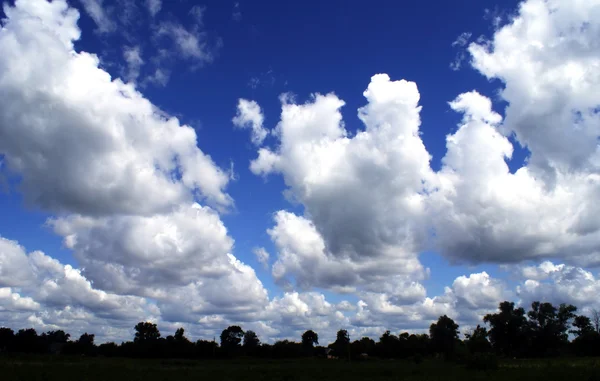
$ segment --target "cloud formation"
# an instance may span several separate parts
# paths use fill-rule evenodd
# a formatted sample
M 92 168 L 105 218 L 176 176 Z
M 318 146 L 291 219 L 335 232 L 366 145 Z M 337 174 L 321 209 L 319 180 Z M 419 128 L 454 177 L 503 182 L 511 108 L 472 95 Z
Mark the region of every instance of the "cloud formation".
M 258 176 L 282 175 L 287 199 L 300 205 L 299 211 L 279 210 L 273 212 L 273 224 L 267 231 L 275 251 L 255 250 L 258 262 L 268 267 L 281 290 L 269 293 L 252 267 L 235 257 L 235 244 L 219 214 L 235 204 L 227 192 L 230 175 L 199 148 L 203 142 L 194 129 L 161 111 L 135 87 L 143 57 L 135 44 L 125 51 L 130 84 L 111 76 L 99 66 L 99 57 L 73 48 L 82 33 L 77 26 L 79 13 L 64 1 L 20 0 L 6 8 L 0 37 L 0 139 L 1 170 L 16 175 L 20 191 L 29 204 L 55 215 L 47 223 L 63 240 L 79 265 L 66 264 L 41 251 L 28 252 L 17 242 L 0 237 L 0 323 L 20 329 L 24 321 L 38 329 L 67 329 L 75 334 L 92 329 L 100 341 L 130 339 L 131 328 L 138 320 L 153 320 L 169 331 L 182 324 L 195 337 L 209 337 L 233 322 L 256 331 L 266 341 L 298 337 L 303 330 L 315 328 L 326 343 L 339 328 L 348 328 L 352 336 L 381 334 L 385 330 L 423 330 L 441 314 L 448 314 L 464 325 L 476 324 L 484 314 L 494 310 L 500 300 L 570 302 L 586 309 L 597 307 L 598 276 L 582 266 L 599 264 L 600 226 L 597 221 L 599 188 L 598 138 L 600 134 L 598 86 L 598 1 L 579 2 L 527 0 L 510 23 L 496 30 L 490 40 L 467 45 L 474 69 L 503 83 L 502 98 L 509 106 L 502 111 L 477 90 L 459 94 L 448 106 L 463 118 L 446 138 L 447 151 L 440 170 L 433 170 L 420 134 L 420 94 L 416 83 L 375 74 L 364 93 L 365 105 L 356 111 L 363 128 L 352 134 L 346 127 L 340 110 L 346 103 L 335 94 L 315 94 L 304 104 L 282 95 L 280 120 L 273 132 L 265 128 L 263 111 L 255 101 L 240 99 L 233 124 L 249 130 L 258 152 L 249 168 Z M 514 288 L 484 271 L 458 276 L 437 297 L 424 288 L 431 271 L 420 262 L 420 253 L 433 248 L 454 263 L 507 263 L 519 286 Z M 173 22 L 159 22 L 156 35 L 173 42 L 180 56 L 201 64 L 214 59 L 201 26 L 203 10 L 196 7 L 192 28 Z M 530 159 L 515 171 L 508 167 L 516 143 L 530 150 Z M 101 28 L 102 1 L 85 1 L 83 6 Z M 170 71 L 157 68 L 150 81 L 165 85 Z M 160 1 L 148 1 L 148 10 L 154 17 L 160 11 Z M 325 294 L 340 293 L 345 300 L 332 302 Z M 275 137 L 273 145 L 264 144 L 269 132 Z

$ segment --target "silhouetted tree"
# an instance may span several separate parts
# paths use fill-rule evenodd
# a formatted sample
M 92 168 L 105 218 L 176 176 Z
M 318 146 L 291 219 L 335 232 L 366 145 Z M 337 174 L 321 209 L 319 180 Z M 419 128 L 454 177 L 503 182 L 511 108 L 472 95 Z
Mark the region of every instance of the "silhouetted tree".
M 14 332 L 12 329 L 4 327 L 0 327 L 0 352 L 4 352 L 12 350 L 13 344 L 15 337 Z
M 593 326 L 589 317 L 583 315 L 575 316 L 572 326 L 577 329 L 574 329 L 569 332 L 578 337 L 583 335 L 588 334 L 595 332 L 595 328 Z
M 528 336 L 531 347 L 531 355 L 541 356 L 539 355 L 550 354 L 556 355 L 560 350 L 568 341 L 568 330 L 570 325 L 570 321 L 575 317 L 574 313 L 577 308 L 571 305 L 562 304 L 557 308 L 550 303 L 541 303 L 536 301 L 531 304 L 531 309 L 527 314 L 529 318 L 529 329 Z
M 237 326 L 229 326 L 227 329 L 223 330 L 220 336 L 221 346 L 227 353 L 232 354 L 238 351 L 244 335 L 244 332 L 241 327 Z
M 290 358 L 299 357 L 302 355 L 303 349 L 302 345 L 303 344 L 287 340 L 284 340 L 275 342 L 272 348 L 272 353 L 273 357 L 278 358 Z
M 383 333 L 379 340 L 377 344 L 377 355 L 384 358 L 389 358 L 400 357 L 399 355 L 400 345 L 399 338 L 394 335 L 388 330 Z
M 583 356 L 600 356 L 600 335 L 596 330 L 592 323 L 591 319 L 585 316 L 575 316 L 572 327 L 577 328 L 570 331 L 577 337 L 571 342 L 571 347 L 576 355 Z
M 247 355 L 254 355 L 256 350 L 260 345 L 260 341 L 257 335 L 254 331 L 249 330 L 244 333 L 243 342 L 243 346 L 244 350 Z
M 513 302 L 503 301 L 499 306 L 499 312 L 492 314 L 488 314 L 484 316 L 484 322 L 490 324 L 489 337 L 493 348 L 499 353 L 510 356 L 522 353 L 521 347 L 525 342 L 525 333 L 527 322 L 525 316 L 525 312 L 523 308 L 516 308 Z
M 206 358 L 214 357 L 220 354 L 218 351 L 218 346 L 215 341 L 199 340 L 195 343 L 196 356 Z
M 429 327 L 432 348 L 435 353 L 442 353 L 447 356 L 449 356 L 454 352 L 459 333 L 458 331 L 459 325 L 455 323 L 452 319 L 445 315 L 439 317 L 438 321 Z
M 465 334 L 466 341 L 466 345 L 470 353 L 483 353 L 491 351 L 491 344 L 488 339 L 488 333 L 486 328 L 479 325 L 470 333 Z
M 303 333 L 301 338 L 302 344 L 305 349 L 312 349 L 314 346 L 319 344 L 318 339 L 318 334 L 312 330 L 308 330 Z
M 596 332 L 600 334 L 600 311 L 595 309 L 592 310 L 592 315 L 591 320 Z
M 135 327 L 136 334 L 135 332 L 134 342 L 139 343 L 145 343 L 158 340 L 161 336 L 156 324 L 148 322 L 139 322 Z
M 45 351 L 44 344 L 40 337 L 38 336 L 36 331 L 32 328 L 27 329 L 20 329 L 16 334 L 14 340 L 14 347 L 16 352 L 31 353 L 41 353 Z
M 351 352 L 354 357 L 360 356 L 362 354 L 367 354 L 371 356 L 375 354 L 375 350 L 376 344 L 372 338 L 364 337 L 359 340 L 355 340 L 351 345 Z
M 174 340 L 177 341 L 188 341 L 188 340 L 184 335 L 185 330 L 181 327 L 182 328 L 177 329 L 174 336 Z
M 98 354 L 102 356 L 109 357 L 115 357 L 119 355 L 120 349 L 118 345 L 116 343 L 112 342 L 108 342 L 102 344 L 98 346 Z
M 344 357 L 349 356 L 350 343 L 350 339 L 347 330 L 342 329 L 337 332 L 336 338 L 335 342 L 328 346 L 333 350 L 335 355 L 339 357 Z

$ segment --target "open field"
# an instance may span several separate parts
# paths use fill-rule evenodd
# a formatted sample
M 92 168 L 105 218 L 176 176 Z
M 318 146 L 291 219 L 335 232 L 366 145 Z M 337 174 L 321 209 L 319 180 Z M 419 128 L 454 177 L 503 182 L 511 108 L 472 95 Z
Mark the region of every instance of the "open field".
M 488 381 L 501 380 L 519 381 L 548 380 L 600 381 L 600 359 L 577 359 L 527 360 L 503 362 L 498 370 L 490 371 L 477 371 L 467 369 L 463 366 L 441 361 L 427 360 L 419 364 L 410 361 L 390 360 L 375 360 L 351 363 L 342 361 L 315 359 L 287 360 L 266 360 L 250 359 L 228 360 L 153 360 L 89 358 L 40 357 L 0 357 L 0 375 L 2 380 L 81 380 L 124 381 L 183 380 L 302 380 L 412 380 L 416 381 L 445 380 L 484 380 Z

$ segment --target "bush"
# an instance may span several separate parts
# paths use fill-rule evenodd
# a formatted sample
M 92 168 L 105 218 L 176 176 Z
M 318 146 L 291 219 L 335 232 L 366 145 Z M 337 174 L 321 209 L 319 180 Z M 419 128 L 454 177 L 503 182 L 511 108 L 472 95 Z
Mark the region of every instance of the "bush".
M 466 364 L 468 369 L 489 371 L 498 369 L 498 359 L 496 355 L 491 353 L 476 353 L 468 358 Z

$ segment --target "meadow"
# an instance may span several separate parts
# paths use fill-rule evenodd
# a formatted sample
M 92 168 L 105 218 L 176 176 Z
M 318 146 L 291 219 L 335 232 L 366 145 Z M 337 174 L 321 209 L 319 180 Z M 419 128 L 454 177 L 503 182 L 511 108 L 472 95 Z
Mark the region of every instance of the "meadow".
M 472 370 L 463 365 L 428 358 L 419 364 L 409 360 L 368 360 L 349 363 L 343 360 L 309 359 L 279 360 L 264 360 L 252 358 L 244 358 L 229 360 L 167 360 L 75 357 L 55 356 L 0 356 L 0 380 L 29 380 L 50 381 L 57 380 L 100 381 L 217 380 L 299 380 L 321 380 L 325 381 L 346 380 L 395 380 L 422 381 L 483 380 L 487 381 L 504 380 L 516 381 L 555 380 L 600 381 L 600 359 L 567 358 L 535 360 L 510 360 L 502 361 L 496 370 Z

